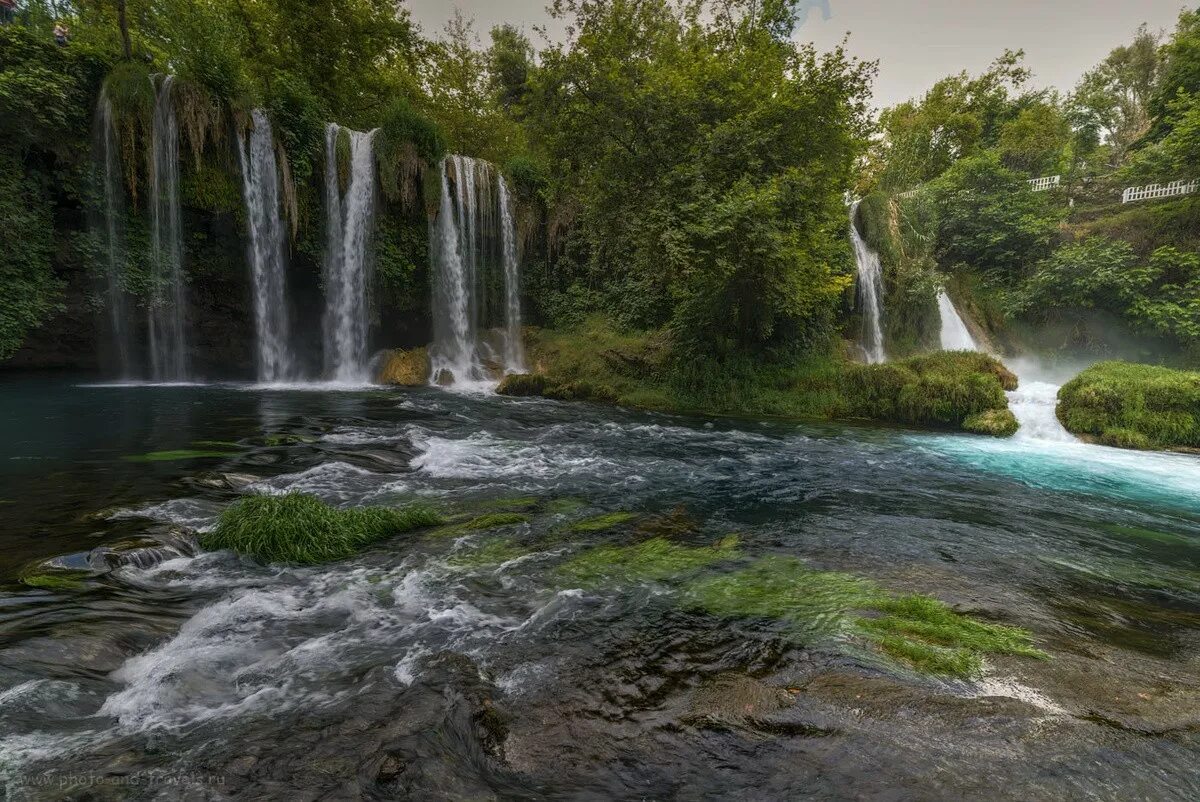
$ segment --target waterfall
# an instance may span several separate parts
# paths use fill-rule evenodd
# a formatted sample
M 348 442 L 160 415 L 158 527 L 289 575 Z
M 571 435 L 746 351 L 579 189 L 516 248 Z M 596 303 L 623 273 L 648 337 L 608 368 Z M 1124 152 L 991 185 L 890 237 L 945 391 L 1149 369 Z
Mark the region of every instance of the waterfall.
M 1040 374 L 1035 365 L 1026 360 L 1011 360 L 1009 366 L 1018 377 L 1018 389 L 1007 393 L 1009 406 L 1020 426 L 1014 441 L 1076 442 L 1076 438 L 1067 431 L 1057 419 L 1056 412 L 1059 384 L 1031 378 Z M 955 350 L 984 351 L 973 338 L 965 322 L 944 290 L 939 292 L 938 303 L 941 318 L 940 338 L 942 350 Z
M 280 190 L 271 125 L 265 114 L 259 109 L 252 112 L 253 127 L 247 144 L 245 133 L 239 133 L 239 157 L 241 165 L 249 231 L 249 258 L 252 276 L 253 302 L 257 339 L 257 375 L 259 381 L 267 383 L 288 381 L 295 378 L 293 359 L 290 351 L 284 255 L 284 230 L 280 218 Z
M 886 361 L 882 328 L 882 269 L 878 254 L 869 248 L 858 231 L 855 221 L 859 205 L 857 201 L 850 208 L 850 234 L 857 265 L 857 293 L 860 307 L 863 313 L 863 324 L 862 347 L 867 363 L 878 364 Z
M 508 189 L 498 171 L 489 163 L 462 156 L 449 156 L 441 165 L 441 199 L 436 224 L 430 228 L 430 250 L 432 263 L 434 342 L 430 353 L 434 380 L 440 383 L 475 384 L 497 378 L 499 374 L 524 369 L 520 343 L 519 268 L 515 228 Z M 501 323 L 502 348 L 483 336 L 486 330 Z
M 370 261 L 369 256 L 375 204 L 375 172 L 373 154 L 374 131 L 367 133 L 348 130 L 350 145 L 350 174 L 345 196 L 340 193 L 337 143 L 341 128 L 332 122 L 326 129 L 327 252 L 325 266 L 326 307 L 323 320 L 326 375 L 334 381 L 358 383 L 369 381 L 368 356 Z
M 159 79 L 156 93 L 152 129 L 150 162 L 153 273 L 148 308 L 148 338 L 151 378 L 155 381 L 184 381 L 188 375 L 188 363 L 185 318 L 186 295 L 182 263 L 182 238 L 179 187 L 178 125 L 172 97 L 173 75 Z
M 122 178 L 111 102 L 106 89 L 102 89 L 98 101 L 95 116 L 95 140 L 97 151 L 97 182 L 103 198 L 105 262 L 104 301 L 113 357 L 119 378 L 129 379 L 132 374 L 131 326 L 129 319 L 129 300 L 124 284 L 124 251 L 122 246 L 120 223 L 124 211 Z
M 951 351 L 982 351 L 972 336 L 965 322 L 944 290 L 940 290 L 937 298 L 940 317 L 940 342 L 942 350 Z
M 521 333 L 521 321 L 519 275 L 519 260 L 511 197 L 504 176 L 498 176 L 498 198 L 500 213 L 505 295 L 505 371 L 509 373 L 523 373 L 526 369 Z

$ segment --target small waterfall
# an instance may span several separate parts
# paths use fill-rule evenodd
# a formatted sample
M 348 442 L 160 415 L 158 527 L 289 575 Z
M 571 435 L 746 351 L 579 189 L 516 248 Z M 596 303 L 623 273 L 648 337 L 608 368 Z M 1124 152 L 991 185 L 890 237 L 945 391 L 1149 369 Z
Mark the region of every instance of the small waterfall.
M 111 102 L 105 89 L 101 89 L 95 114 L 96 174 L 97 184 L 103 198 L 105 260 L 104 302 L 111 343 L 111 354 L 120 379 L 129 379 L 132 375 L 132 363 L 131 326 L 129 318 L 130 303 L 124 284 L 124 250 L 122 246 L 120 221 L 124 212 L 123 184 Z
M 373 149 L 374 132 L 365 133 L 348 130 L 350 145 L 350 177 L 344 198 L 340 192 L 337 143 L 341 128 L 332 122 L 326 128 L 326 157 L 327 247 L 325 270 L 326 307 L 323 321 L 326 376 L 337 382 L 365 382 L 369 380 L 368 357 L 370 261 L 370 248 L 376 194 Z
M 148 335 L 151 378 L 155 381 L 183 381 L 189 377 L 185 321 L 186 295 L 182 262 L 182 238 L 179 187 L 178 127 L 172 94 L 174 76 L 167 75 L 159 79 L 153 117 L 150 162 L 152 229 L 153 276 L 148 309 Z
M 441 164 L 441 200 L 436 224 L 431 227 L 430 253 L 433 264 L 433 299 L 434 341 L 431 354 L 434 381 L 441 383 L 472 384 L 496 379 L 501 373 L 522 370 L 524 360 L 520 343 L 519 263 L 510 194 L 498 171 L 489 163 L 462 156 L 449 156 Z M 501 326 L 502 347 L 482 336 L 488 328 Z
M 249 258 L 252 272 L 253 302 L 257 339 L 257 375 L 260 382 L 268 383 L 289 381 L 295 378 L 294 362 L 290 350 L 284 254 L 284 229 L 280 219 L 280 187 L 271 125 L 264 112 L 255 109 L 252 114 L 253 127 L 247 144 L 245 133 L 239 133 L 239 152 L 249 230 Z
M 940 316 L 940 342 L 942 350 L 951 351 L 983 351 L 975 341 L 962 317 L 945 291 L 940 290 L 937 299 Z
M 1009 408 L 1017 419 L 1020 427 L 1013 440 L 1021 441 L 1078 442 L 1063 426 L 1056 417 L 1057 397 L 1060 386 L 1051 382 L 1035 380 L 1029 377 L 1037 374 L 1035 367 L 1024 360 L 1012 360 L 1008 366 L 1018 375 L 1019 389 L 1007 393 Z M 941 319 L 940 337 L 942 350 L 986 351 L 973 339 L 965 322 L 943 289 L 937 297 Z
M 501 174 L 498 178 L 498 196 L 501 229 L 505 295 L 505 347 L 504 360 L 506 373 L 522 373 L 526 371 L 521 331 L 521 321 L 518 248 L 512 208 L 512 200 L 505 180 Z
M 865 242 L 859 232 L 855 221 L 859 205 L 856 201 L 850 208 L 850 234 L 857 265 L 857 293 L 860 307 L 863 313 L 863 324 L 862 347 L 867 362 L 873 364 L 883 363 L 887 360 L 882 329 L 882 269 L 879 257 Z

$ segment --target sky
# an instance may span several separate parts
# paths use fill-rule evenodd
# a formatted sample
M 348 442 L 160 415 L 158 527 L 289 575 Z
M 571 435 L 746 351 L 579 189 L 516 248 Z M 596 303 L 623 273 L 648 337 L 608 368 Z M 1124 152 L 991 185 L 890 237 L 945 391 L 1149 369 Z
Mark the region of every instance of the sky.
M 881 108 L 920 95 L 941 77 L 962 71 L 980 72 L 1006 49 L 1024 49 L 1036 85 L 1069 90 L 1083 73 L 1105 57 L 1113 47 L 1128 42 L 1143 21 L 1153 29 L 1172 30 L 1184 3 L 1180 0 L 940 0 L 889 2 L 878 0 L 827 0 L 831 17 L 825 20 L 820 0 L 800 0 L 811 4 L 806 21 L 798 28 L 796 39 L 813 42 L 821 51 L 833 48 L 849 33 L 848 53 L 863 60 L 879 60 L 879 74 L 874 87 L 875 105 Z M 493 25 L 508 21 L 525 30 L 537 44 L 533 28 L 553 22 L 545 11 L 546 0 L 408 0 L 408 7 L 427 35 L 438 34 L 456 6 L 466 18 L 475 20 L 475 31 L 483 38 Z M 561 25 L 549 25 L 551 36 L 561 35 Z

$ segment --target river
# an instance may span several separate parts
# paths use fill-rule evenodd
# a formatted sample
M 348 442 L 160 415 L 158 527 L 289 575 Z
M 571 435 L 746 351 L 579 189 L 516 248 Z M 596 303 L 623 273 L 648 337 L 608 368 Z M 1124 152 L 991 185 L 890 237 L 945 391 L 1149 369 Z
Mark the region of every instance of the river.
M 645 414 L 606 407 L 438 391 L 258 389 L 244 386 L 106 387 L 32 376 L 0 388 L 0 512 L 0 782 L 13 798 L 94 798 L 651 799 L 1196 799 L 1200 793 L 1200 459 L 1135 453 L 1029 436 L 1007 441 L 890 429 Z M 631 530 L 570 531 L 571 523 L 618 510 L 677 526 L 676 538 L 697 547 L 737 533 L 742 562 L 775 555 L 869 579 L 892 592 L 928 593 L 979 619 L 1026 627 L 1049 660 L 989 656 L 980 680 L 923 677 L 838 636 L 798 641 L 771 619 L 717 617 L 688 605 L 675 578 L 579 584 L 560 567 L 596 544 L 627 542 Z M 175 542 L 172 527 L 202 528 L 245 492 L 306 491 L 336 505 L 430 503 L 449 511 L 527 509 L 529 520 L 499 531 L 402 535 L 343 563 L 315 568 L 264 566 L 222 552 L 105 568 L 106 548 Z M 29 587 L 18 579 L 41 560 L 81 571 L 70 581 Z M 732 568 L 695 568 L 701 578 Z

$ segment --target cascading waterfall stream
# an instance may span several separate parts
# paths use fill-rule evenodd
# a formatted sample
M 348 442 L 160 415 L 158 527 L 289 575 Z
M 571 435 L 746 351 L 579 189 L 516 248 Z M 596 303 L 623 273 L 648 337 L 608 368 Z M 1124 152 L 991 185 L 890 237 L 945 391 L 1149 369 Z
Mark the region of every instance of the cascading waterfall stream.
M 151 378 L 155 381 L 184 381 L 189 377 L 185 318 L 186 293 L 182 263 L 182 239 L 179 185 L 178 127 L 172 94 L 174 78 L 168 75 L 160 78 L 157 87 L 152 129 L 150 166 L 152 222 L 153 283 L 148 308 L 148 344 Z
M 112 106 L 106 89 L 101 89 L 95 116 L 95 142 L 97 150 L 96 178 L 103 200 L 103 230 L 106 260 L 105 265 L 104 300 L 111 345 L 112 358 L 119 378 L 128 380 L 132 375 L 131 325 L 129 318 L 130 305 L 123 279 L 124 267 L 124 251 L 122 246 L 120 221 L 124 211 L 122 176 Z
M 262 383 L 286 382 L 295 378 L 294 360 L 290 351 L 284 253 L 284 230 L 280 218 L 280 186 L 271 126 L 264 112 L 255 109 L 252 113 L 253 126 L 248 139 L 244 133 L 239 133 L 239 154 L 249 229 L 249 256 L 254 297 L 253 301 L 257 340 L 257 378 Z
M 522 371 L 525 363 L 520 340 L 519 263 L 510 192 L 496 169 L 489 163 L 462 156 L 449 156 L 441 165 L 441 200 L 436 224 L 430 228 L 430 248 L 433 265 L 433 298 L 434 340 L 431 361 L 434 382 L 471 386 L 495 380 L 501 373 Z M 487 329 L 500 325 L 501 346 L 483 336 Z
M 862 349 L 867 362 L 873 364 L 883 363 L 887 360 L 882 329 L 882 269 L 879 257 L 866 243 L 859 232 L 855 221 L 860 203 L 856 202 L 850 208 L 850 235 L 857 266 L 857 292 L 863 319 Z
M 326 305 L 323 324 L 326 375 L 335 382 L 362 383 L 369 380 L 368 353 L 370 272 L 371 268 L 370 249 L 376 193 L 373 148 L 374 131 L 366 133 L 348 130 L 330 122 L 326 131 L 326 157 L 327 247 L 325 270 Z M 344 129 L 348 135 L 350 146 L 350 175 L 344 198 L 340 191 L 337 146 L 339 135 Z
M 512 208 L 512 201 L 505 178 L 501 174 L 498 178 L 498 197 L 500 212 L 505 284 L 505 368 L 508 373 L 522 373 L 526 371 L 524 352 L 521 333 L 521 320 L 518 248 Z
M 1019 383 L 1018 389 L 1007 394 L 1010 409 L 1021 425 L 1013 440 L 1067 443 L 1078 441 L 1059 422 L 1056 415 L 1058 385 L 1051 382 L 1035 380 L 1031 377 L 1038 374 L 1033 365 L 1018 361 L 1010 361 L 1009 367 L 1018 375 Z M 975 341 L 962 317 L 945 291 L 941 291 L 937 297 L 941 320 L 940 339 L 943 350 L 955 350 L 986 351 Z

